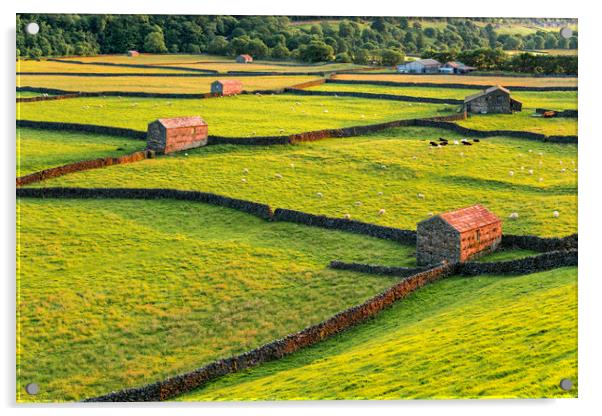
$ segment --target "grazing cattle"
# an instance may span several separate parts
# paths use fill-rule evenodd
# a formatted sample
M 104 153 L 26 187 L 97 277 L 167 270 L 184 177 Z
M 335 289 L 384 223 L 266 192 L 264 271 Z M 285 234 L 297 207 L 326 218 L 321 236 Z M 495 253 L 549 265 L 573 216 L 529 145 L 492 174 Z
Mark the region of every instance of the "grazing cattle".
M 462 144 L 467 146 L 471 146 L 472 144 L 470 142 L 466 141 L 462 141 Z
M 442 142 L 446 142 L 449 140 L 440 137 L 438 140 Z
M 438 143 L 431 141 L 430 140 L 430 145 L 434 147 L 438 147 L 439 145 Z
M 480 139 L 475 139 L 477 138 L 473 139 L 473 142 L 480 142 Z
M 442 143 L 441 141 L 440 146 L 444 146 L 448 145 L 448 142 L 446 141 L 443 142 Z

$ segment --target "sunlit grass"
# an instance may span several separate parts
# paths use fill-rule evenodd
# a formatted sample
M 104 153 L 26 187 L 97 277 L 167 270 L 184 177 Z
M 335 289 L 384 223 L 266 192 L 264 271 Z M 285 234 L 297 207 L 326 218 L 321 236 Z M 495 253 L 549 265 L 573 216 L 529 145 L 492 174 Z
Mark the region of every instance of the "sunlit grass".
M 51 131 L 17 128 L 17 176 L 22 176 L 37 171 L 69 163 L 103 157 L 118 156 L 140 150 L 145 148 L 145 142 L 120 137 L 68 132 Z
M 318 322 L 377 293 L 392 284 L 396 279 L 328 269 L 327 265 L 332 259 L 407 265 L 414 264 L 413 247 L 364 236 L 290 224 L 269 222 L 233 210 L 196 203 L 169 201 L 80 200 L 25 199 L 18 200 L 18 271 L 17 279 L 18 333 L 17 392 L 19 401 L 54 401 L 77 400 L 123 388 L 141 385 L 199 367 L 215 359 L 243 352 Z M 23 395 L 24 384 L 37 382 L 41 390 L 38 396 Z
M 226 376 L 178 399 L 183 401 L 228 400 L 332 400 L 377 399 L 526 398 L 577 397 L 577 268 L 565 268 L 534 274 L 515 277 L 487 276 L 449 278 L 424 287 L 368 322 L 291 356 L 237 374 Z M 571 378 L 575 387 L 567 392 L 558 387 L 562 378 Z
M 96 65 L 83 65 L 75 63 L 70 63 L 42 60 L 16 60 L 16 72 L 46 72 L 69 73 L 183 73 L 181 72 L 190 73 L 190 71 L 184 71 L 177 69 L 148 68 L 116 66 Z M 24 75 L 19 75 L 19 77 Z
M 350 214 L 353 219 L 408 229 L 415 229 L 416 223 L 434 213 L 479 203 L 483 204 L 504 219 L 504 229 L 507 233 L 563 236 L 577 231 L 577 146 L 501 138 L 484 139 L 470 146 L 454 145 L 453 140 L 460 140 L 461 136 L 437 129 L 399 128 L 367 136 L 343 139 L 331 139 L 291 146 L 255 147 L 227 146 L 212 146 L 131 164 L 72 174 L 43 182 L 40 186 L 127 187 L 173 188 L 206 191 L 266 203 L 274 206 L 339 217 Z M 433 149 L 428 142 L 442 136 L 452 140 L 451 145 Z M 519 219 L 508 220 L 511 212 L 519 213 Z M 552 216 L 555 209 L 561 214 L 557 219 Z M 380 209 L 386 209 L 385 215 L 378 215 Z
M 146 131 L 148 123 L 158 118 L 199 115 L 209 124 L 209 134 L 236 137 L 289 134 L 321 129 L 370 124 L 400 119 L 408 119 L 450 114 L 439 110 L 452 107 L 432 104 L 411 103 L 340 97 L 315 97 L 284 95 L 244 95 L 233 97 L 202 99 L 165 99 L 104 97 L 28 103 L 19 103 L 17 118 L 30 120 L 83 123 L 129 128 Z

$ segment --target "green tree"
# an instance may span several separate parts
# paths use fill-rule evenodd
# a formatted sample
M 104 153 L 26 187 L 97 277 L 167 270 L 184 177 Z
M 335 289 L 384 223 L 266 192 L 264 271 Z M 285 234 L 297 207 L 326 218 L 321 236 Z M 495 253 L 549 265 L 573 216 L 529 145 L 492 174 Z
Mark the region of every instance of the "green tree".
M 303 61 L 312 62 L 320 62 L 331 61 L 334 57 L 334 50 L 331 46 L 324 43 L 320 41 L 313 41 L 306 45 L 302 46 L 300 49 L 300 57 Z
M 397 65 L 404 62 L 405 58 L 404 54 L 396 50 L 390 49 L 385 49 L 381 51 L 381 60 L 383 65 L 392 66 Z
M 152 53 L 163 53 L 167 52 L 167 46 L 166 48 L 164 37 L 162 32 L 151 32 L 145 37 L 144 41 L 144 45 L 143 47 L 145 52 Z

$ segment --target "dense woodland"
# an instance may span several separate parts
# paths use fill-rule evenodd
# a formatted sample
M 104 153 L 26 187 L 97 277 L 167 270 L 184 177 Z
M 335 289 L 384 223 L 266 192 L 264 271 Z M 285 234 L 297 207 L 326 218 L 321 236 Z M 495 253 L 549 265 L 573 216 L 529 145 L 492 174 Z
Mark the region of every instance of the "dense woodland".
M 517 24 L 524 20 L 532 24 L 560 27 L 568 22 L 558 19 L 525 20 L 457 18 L 419 19 L 400 17 L 368 17 L 336 18 L 268 16 L 98 15 L 17 15 L 17 55 L 25 57 L 39 57 L 123 53 L 130 49 L 151 53 L 206 53 L 231 56 L 246 52 L 258 59 L 292 59 L 307 62 L 335 61 L 368 64 L 394 65 L 404 61 L 406 54 L 436 57 L 443 60 L 457 58 L 482 70 L 495 70 L 559 74 L 577 74 L 577 56 L 537 56 L 530 54 L 507 55 L 503 50 L 540 49 L 578 49 L 577 32 L 569 40 L 561 37 L 558 30 L 540 30 L 527 34 L 499 32 L 497 28 L 502 25 Z M 26 34 L 24 28 L 31 20 L 40 23 L 40 32 L 35 36 Z

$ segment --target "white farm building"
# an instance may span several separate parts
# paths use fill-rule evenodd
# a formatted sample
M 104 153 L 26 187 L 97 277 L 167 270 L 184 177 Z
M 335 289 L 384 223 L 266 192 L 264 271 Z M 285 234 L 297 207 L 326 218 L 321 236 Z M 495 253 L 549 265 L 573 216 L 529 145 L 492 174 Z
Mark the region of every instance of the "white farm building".
M 397 66 L 397 72 L 402 73 L 414 73 L 418 74 L 423 73 L 437 73 L 442 65 L 441 63 L 434 59 L 422 59 L 403 64 Z

